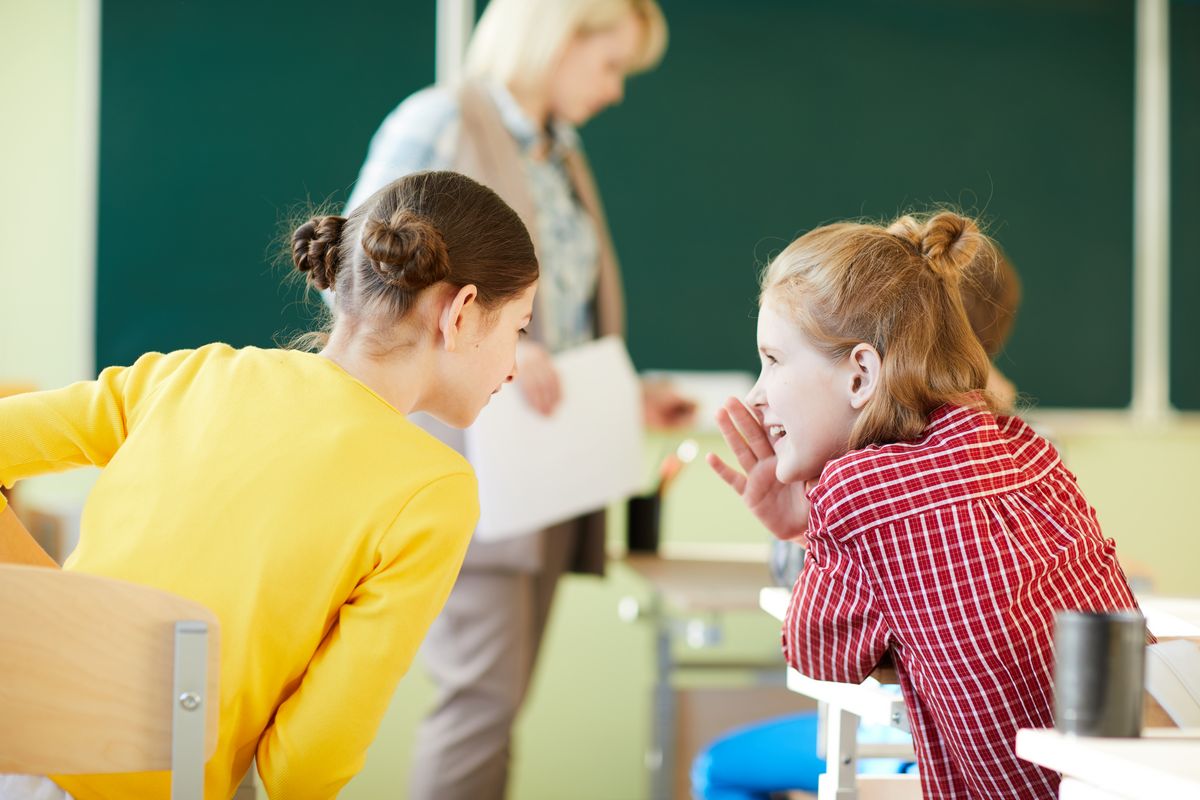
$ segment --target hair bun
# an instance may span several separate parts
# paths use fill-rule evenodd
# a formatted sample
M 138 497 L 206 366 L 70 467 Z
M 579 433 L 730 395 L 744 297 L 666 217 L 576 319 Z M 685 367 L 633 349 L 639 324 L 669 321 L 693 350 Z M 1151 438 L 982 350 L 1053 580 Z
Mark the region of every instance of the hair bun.
M 331 216 L 312 217 L 294 232 L 292 240 L 292 256 L 294 264 L 299 271 L 308 274 L 309 280 L 317 289 L 327 289 L 334 286 L 339 263 L 338 248 L 343 227 L 346 221 L 345 217 Z
M 942 278 L 958 280 L 972 263 L 986 239 L 973 219 L 945 210 L 923 222 L 909 215 L 901 217 L 888 226 L 887 231 L 908 243 L 924 258 L 931 269 Z
M 397 210 L 387 221 L 368 217 L 363 226 L 362 246 L 376 272 L 387 284 L 410 291 L 419 291 L 448 277 L 451 271 L 448 251 L 441 233 L 428 219 L 409 210 Z
M 902 239 L 916 251 L 921 253 L 924 228 L 923 223 L 911 215 L 905 215 L 897 219 L 886 228 L 887 232 Z

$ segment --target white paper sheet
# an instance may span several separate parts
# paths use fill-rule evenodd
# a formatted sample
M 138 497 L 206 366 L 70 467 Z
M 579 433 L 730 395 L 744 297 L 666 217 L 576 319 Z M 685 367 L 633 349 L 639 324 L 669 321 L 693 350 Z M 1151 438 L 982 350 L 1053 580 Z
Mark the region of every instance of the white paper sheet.
M 552 415 L 546 418 L 532 409 L 515 386 L 508 386 L 493 399 L 466 433 L 466 454 L 479 478 L 481 515 L 475 535 L 482 540 L 497 540 L 535 531 L 634 495 L 644 482 L 642 413 L 639 382 L 622 340 L 607 337 L 554 356 L 562 390 L 562 400 Z

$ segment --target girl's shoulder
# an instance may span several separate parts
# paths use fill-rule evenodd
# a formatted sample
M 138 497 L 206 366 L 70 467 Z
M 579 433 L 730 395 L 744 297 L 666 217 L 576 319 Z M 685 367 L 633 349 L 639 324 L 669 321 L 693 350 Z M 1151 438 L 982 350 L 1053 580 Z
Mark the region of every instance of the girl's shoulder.
M 847 538 L 858 532 L 981 496 L 1008 492 L 1039 478 L 1060 462 L 1055 450 L 1016 417 L 994 417 L 988 410 L 967 406 L 946 405 L 931 414 L 928 426 L 920 437 L 909 441 L 869 446 L 828 462 L 811 494 L 814 514 L 826 525 L 839 529 L 838 538 Z
M 438 85 L 433 85 L 420 90 L 407 97 L 388 114 L 376 136 L 420 135 L 435 139 L 439 132 L 458 120 L 461 115 L 461 102 L 459 92 L 452 88 Z

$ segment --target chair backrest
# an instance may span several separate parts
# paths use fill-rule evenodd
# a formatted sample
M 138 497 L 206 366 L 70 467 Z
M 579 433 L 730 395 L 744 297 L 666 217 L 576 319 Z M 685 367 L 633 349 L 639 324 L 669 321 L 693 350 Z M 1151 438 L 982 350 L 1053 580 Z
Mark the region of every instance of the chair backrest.
M 172 770 L 173 748 L 178 762 L 181 737 L 190 739 L 201 770 L 217 744 L 219 628 L 216 616 L 202 605 L 164 591 L 122 581 L 49 568 L 0 564 L 0 741 L 0 773 L 77 774 Z M 188 731 L 187 737 L 173 736 L 173 728 Z M 172 787 L 181 780 L 177 768 Z

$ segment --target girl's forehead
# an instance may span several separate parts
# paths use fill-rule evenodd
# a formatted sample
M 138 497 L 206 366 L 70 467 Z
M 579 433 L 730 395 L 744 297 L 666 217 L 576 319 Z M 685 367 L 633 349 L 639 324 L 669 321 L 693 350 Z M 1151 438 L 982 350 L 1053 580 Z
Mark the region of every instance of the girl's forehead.
M 757 327 L 760 338 L 766 335 L 773 339 L 783 339 L 798 338 L 802 336 L 800 329 L 787 310 L 765 297 L 764 302 L 760 304 Z

